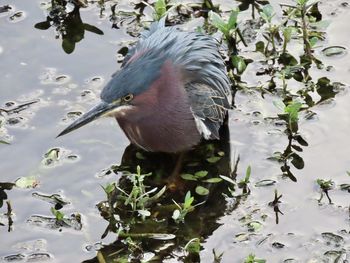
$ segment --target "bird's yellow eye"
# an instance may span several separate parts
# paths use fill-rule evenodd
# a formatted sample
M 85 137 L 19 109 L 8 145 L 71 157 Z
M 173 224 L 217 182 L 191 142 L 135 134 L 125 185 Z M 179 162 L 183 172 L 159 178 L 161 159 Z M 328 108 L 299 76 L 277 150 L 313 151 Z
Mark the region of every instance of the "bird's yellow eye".
M 123 99 L 125 102 L 129 102 L 133 99 L 133 95 L 131 94 L 129 94 L 125 96 L 124 95 Z

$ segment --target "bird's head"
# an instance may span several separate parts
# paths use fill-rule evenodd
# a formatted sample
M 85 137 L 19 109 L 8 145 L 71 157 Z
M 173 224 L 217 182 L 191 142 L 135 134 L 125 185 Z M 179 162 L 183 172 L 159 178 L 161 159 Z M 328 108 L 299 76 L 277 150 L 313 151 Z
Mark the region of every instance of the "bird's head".
M 165 56 L 152 50 L 144 52 L 137 52 L 129 59 L 121 70 L 112 75 L 112 78 L 103 89 L 100 96 L 101 102 L 92 108 L 76 120 L 60 133 L 57 137 L 64 135 L 81 127 L 103 116 L 117 116 L 124 113 L 134 107 L 138 107 L 136 101 L 142 101 L 144 92 L 151 88 L 154 83 L 161 75 L 161 69 L 166 60 Z

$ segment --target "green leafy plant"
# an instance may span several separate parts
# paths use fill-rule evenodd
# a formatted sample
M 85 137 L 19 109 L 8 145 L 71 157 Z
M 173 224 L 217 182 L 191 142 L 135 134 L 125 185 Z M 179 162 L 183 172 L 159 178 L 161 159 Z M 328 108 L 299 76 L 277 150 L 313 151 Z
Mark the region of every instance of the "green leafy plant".
M 154 4 L 154 8 L 155 16 L 156 20 L 160 20 L 164 15 L 165 17 L 165 15 L 167 11 L 167 4 L 165 0 L 157 0 Z
M 181 174 L 181 178 L 188 181 L 194 181 L 202 183 L 218 183 L 222 181 L 222 179 L 218 177 L 209 178 L 205 178 L 208 176 L 208 171 L 197 171 L 196 173 L 192 174 L 186 173 L 188 174 Z M 207 195 L 209 194 L 209 190 L 205 187 L 201 185 L 198 185 L 195 190 L 196 193 L 200 195 Z
M 296 181 L 296 178 L 290 170 L 289 161 L 295 168 L 300 169 L 304 169 L 304 162 L 302 158 L 298 153 L 303 151 L 302 146 L 308 146 L 308 144 L 298 132 L 298 127 L 299 113 L 302 107 L 302 103 L 293 101 L 286 105 L 282 102 L 274 102 L 275 106 L 284 111 L 277 116 L 284 121 L 286 126 L 285 132 L 288 137 L 288 144 L 284 152 L 275 152 L 273 157 L 269 158 L 269 159 L 278 161 L 282 163 L 281 169 L 284 175 L 290 178 L 291 180 Z
M 61 221 L 63 221 L 65 216 L 63 212 L 62 214 L 62 212 L 57 210 L 53 207 L 51 207 L 51 213 L 55 216 L 56 220 L 60 222 Z
M 278 195 L 278 193 L 277 188 L 274 192 L 274 200 L 269 203 L 269 206 L 272 206 L 274 210 L 275 214 L 276 222 L 277 225 L 279 222 L 279 214 L 280 214 L 284 215 L 283 214 L 280 209 L 279 206 L 279 205 L 281 202 L 282 195 Z
M 333 189 L 335 184 L 332 180 L 317 179 L 316 182 L 319 186 L 321 190 L 321 195 L 318 201 L 320 203 L 322 200 L 324 196 L 324 194 L 326 195 L 330 205 L 331 203 L 332 205 L 332 201 L 329 195 L 329 191 Z
M 227 44 L 229 49 L 229 53 L 235 55 L 237 54 L 237 39 L 243 42 L 244 45 L 246 45 L 245 41 L 240 30 L 237 25 L 237 22 L 239 11 L 238 9 L 233 9 L 231 12 L 229 17 L 227 21 L 224 20 L 218 13 L 211 11 L 209 13 L 209 22 L 222 33 Z M 240 69 L 243 70 L 243 64 L 241 63 Z
M 254 254 L 250 254 L 245 260 L 244 263 L 265 263 L 266 261 L 265 259 L 261 259 L 257 258 L 256 257 Z
M 148 188 L 144 184 L 144 180 L 146 176 L 150 176 L 152 173 L 146 174 L 141 174 L 141 170 L 140 166 L 137 166 L 137 173 L 128 175 L 129 180 L 131 181 L 133 185 L 131 191 L 128 193 L 124 190 L 119 187 L 120 186 L 115 186 L 121 193 L 124 200 L 124 206 L 130 206 L 133 212 L 137 212 L 143 219 L 151 215 L 150 211 L 147 210 L 148 207 L 162 196 L 166 190 L 166 186 L 165 186 L 157 192 L 158 188 L 154 188 L 150 190 L 145 189 Z M 105 188 L 106 193 L 113 191 L 113 184 L 111 187 L 110 185 Z M 150 195 L 154 193 L 154 195 Z
M 243 189 L 243 193 L 245 194 L 250 192 L 250 190 L 248 186 L 248 185 L 250 182 L 251 170 L 251 166 L 249 165 L 246 170 L 245 178 L 243 179 L 238 183 L 238 187 L 242 189 Z
M 204 203 L 205 202 L 203 202 L 193 205 L 194 199 L 193 195 L 192 197 L 190 191 L 188 191 L 185 196 L 184 202 L 183 204 L 179 204 L 175 201 L 173 200 L 177 208 L 173 212 L 172 218 L 176 223 L 180 223 L 180 222 L 184 223 L 184 220 L 187 214 L 191 212 L 195 209 L 195 207 L 200 205 Z
M 187 243 L 184 248 L 185 251 L 190 254 L 199 254 L 200 250 L 200 239 L 198 238 L 194 238 L 187 242 Z
M 239 10 L 237 9 L 233 9 L 235 10 L 232 10 L 228 20 L 226 23 L 220 16 L 220 15 L 212 11 L 209 12 L 209 20 L 213 26 L 217 28 L 220 32 L 222 32 L 226 40 L 228 41 L 231 39 L 234 32 L 237 28 L 237 20 L 239 12 Z

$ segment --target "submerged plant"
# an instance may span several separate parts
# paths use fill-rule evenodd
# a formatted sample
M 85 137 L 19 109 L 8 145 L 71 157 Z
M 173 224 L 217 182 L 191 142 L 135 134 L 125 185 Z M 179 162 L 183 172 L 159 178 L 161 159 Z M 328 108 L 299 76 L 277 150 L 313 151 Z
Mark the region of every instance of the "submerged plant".
M 278 161 L 282 163 L 281 169 L 284 175 L 288 177 L 293 181 L 297 180 L 296 178 L 290 170 L 289 162 L 297 169 L 304 169 L 304 162 L 302 158 L 298 153 L 303 151 L 302 146 L 308 146 L 308 144 L 298 132 L 298 127 L 299 113 L 303 105 L 299 102 L 292 102 L 287 105 L 285 105 L 282 103 L 275 102 L 275 104 L 278 108 L 283 109 L 284 113 L 278 114 L 278 117 L 284 121 L 286 126 L 285 132 L 288 137 L 288 144 L 286 148 L 283 153 L 279 152 L 275 152 L 273 157 L 270 157 L 269 159 Z
M 320 203 L 322 200 L 325 194 L 329 202 L 329 204 L 332 204 L 332 201 L 329 195 L 329 190 L 333 189 L 335 184 L 334 183 L 332 180 L 317 179 L 316 181 L 319 186 L 321 190 L 321 195 L 318 201 Z
M 190 191 L 188 191 L 185 196 L 184 203 L 180 204 L 173 200 L 177 208 L 173 211 L 173 215 L 172 216 L 173 220 L 177 223 L 184 222 L 186 215 L 194 210 L 196 206 L 198 206 L 204 203 L 205 202 L 203 202 L 193 205 L 194 199 L 193 195 L 192 197 Z
M 250 188 L 249 190 L 248 185 L 250 182 L 251 170 L 251 166 L 248 166 L 246 170 L 245 178 L 241 180 L 238 184 L 238 187 L 243 189 L 243 194 L 249 194 L 250 192 Z
M 244 263 L 265 263 L 266 261 L 265 259 L 261 259 L 257 258 L 256 257 L 254 254 L 250 254 L 245 260 Z
M 124 201 L 124 206 L 130 206 L 133 212 L 137 211 L 140 216 L 144 219 L 146 217 L 151 215 L 150 211 L 147 210 L 148 207 L 162 196 L 166 190 L 166 186 L 165 186 L 157 192 L 158 188 L 156 187 L 150 190 L 146 190 L 147 186 L 144 185 L 144 181 L 145 177 L 150 176 L 152 173 L 145 174 L 141 174 L 141 170 L 140 166 L 137 166 L 137 172 L 133 174 L 133 173 L 128 175 L 128 179 L 132 182 L 132 190 L 128 193 L 124 190 L 117 186 L 116 187 L 121 193 L 121 197 Z M 154 193 L 154 195 L 150 195 Z
M 279 206 L 279 205 L 281 202 L 282 195 L 283 194 L 279 195 L 278 194 L 277 188 L 274 192 L 274 200 L 269 203 L 269 206 L 272 206 L 274 210 L 275 214 L 276 222 L 276 224 L 279 224 L 279 214 L 283 215 L 283 214 L 280 209 Z

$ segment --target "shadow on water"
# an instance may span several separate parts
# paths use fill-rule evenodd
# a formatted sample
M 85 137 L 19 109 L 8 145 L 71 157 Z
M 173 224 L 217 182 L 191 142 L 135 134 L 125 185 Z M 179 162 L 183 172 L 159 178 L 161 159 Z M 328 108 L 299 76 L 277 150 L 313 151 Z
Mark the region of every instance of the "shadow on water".
M 120 166 L 112 168 L 114 172 L 123 174 L 116 187 L 107 194 L 108 200 L 99 203 L 98 207 L 102 217 L 110 223 L 102 237 L 109 235 L 116 235 L 116 241 L 102 248 L 96 258 L 83 262 L 98 262 L 102 257 L 108 262 L 122 262 L 130 257 L 137 262 L 146 257 L 156 262 L 166 259 L 174 258 L 188 262 L 199 262 L 200 243 L 210 236 L 220 225 L 217 220 L 224 215 L 226 208 L 225 189 L 228 183 L 218 176 L 223 175 L 235 181 L 235 173 L 231 169 L 231 161 L 228 126 L 221 130 L 222 140 L 218 141 L 204 142 L 181 157 L 173 155 L 144 152 L 132 145 L 125 149 Z M 136 217 L 129 205 L 125 193 L 130 193 L 135 186 L 129 176 L 130 172 L 134 174 L 137 166 L 141 167 L 143 175 L 151 172 L 152 176 L 144 176 L 144 185 L 150 186 L 149 191 L 155 188 L 160 189 L 167 184 L 165 192 L 156 200 L 147 200 L 147 212 L 143 212 Z M 179 220 L 174 217 L 174 211 L 178 209 L 177 203 L 185 209 L 185 196 L 189 191 L 194 198 L 185 220 Z M 189 246 L 197 246 L 198 251 L 189 249 Z
M 73 5 L 65 1 L 59 0 L 51 0 L 51 7 L 47 17 L 46 21 L 40 22 L 35 24 L 34 27 L 41 30 L 46 30 L 53 26 L 56 30 L 57 34 L 56 38 L 61 37 L 62 41 L 62 48 L 68 55 L 74 51 L 76 43 L 80 42 L 84 38 L 85 30 L 99 35 L 103 35 L 103 31 L 92 25 L 83 22 L 80 15 L 80 5 Z

